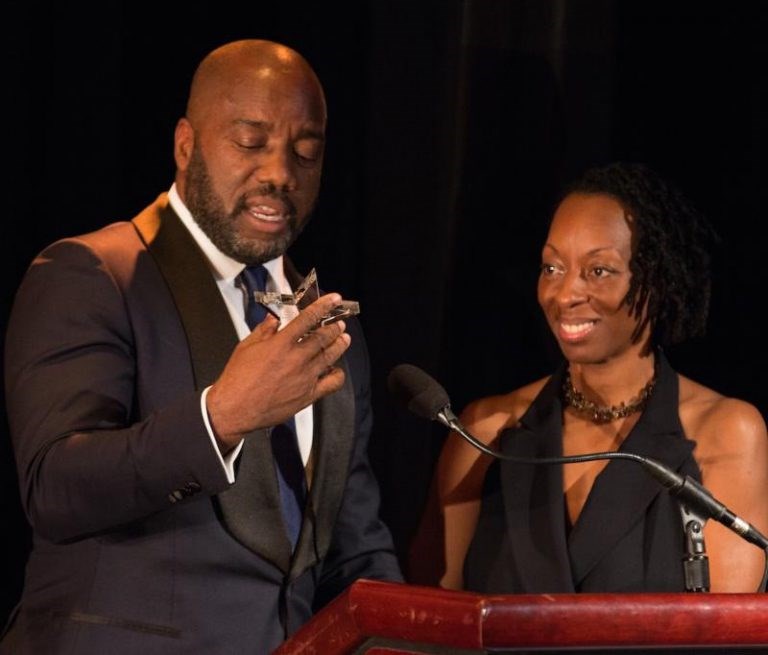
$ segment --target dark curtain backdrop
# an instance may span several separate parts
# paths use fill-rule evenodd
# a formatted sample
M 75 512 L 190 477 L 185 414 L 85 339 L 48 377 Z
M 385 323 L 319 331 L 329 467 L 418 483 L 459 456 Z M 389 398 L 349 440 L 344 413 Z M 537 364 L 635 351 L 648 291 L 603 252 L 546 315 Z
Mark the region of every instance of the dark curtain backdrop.
M 766 11 L 764 2 L 719 3 L 707 10 L 701 2 L 656 0 L 402 0 L 347 2 L 103 2 L 78 5 L 8 2 L 3 10 L 5 210 L 3 241 L 2 329 L 18 282 L 33 255 L 52 240 L 132 217 L 173 181 L 172 135 L 195 63 L 209 50 L 230 39 L 255 37 L 279 40 L 301 51 L 315 67 L 326 88 L 330 114 L 324 185 L 315 217 L 291 253 L 301 268 L 316 267 L 323 286 L 360 301 L 372 362 L 376 427 L 370 452 L 381 481 L 384 517 L 391 526 L 403 563 L 421 511 L 444 431 L 397 408 L 386 392 L 386 375 L 400 361 L 418 364 L 444 382 L 457 411 L 473 397 L 506 391 L 548 373 L 558 356 L 535 304 L 535 284 L 540 246 L 558 186 L 586 166 L 616 159 L 642 160 L 677 182 L 712 219 L 724 240 L 716 259 L 714 296 L 708 336 L 669 353 L 680 371 L 729 395 L 743 397 L 768 413 L 767 358 L 761 319 L 765 285 L 763 228 L 766 167 Z M 29 536 L 20 507 L 7 428 L 3 420 L 0 453 L 6 555 L 0 573 L 0 615 L 5 615 L 18 597 Z

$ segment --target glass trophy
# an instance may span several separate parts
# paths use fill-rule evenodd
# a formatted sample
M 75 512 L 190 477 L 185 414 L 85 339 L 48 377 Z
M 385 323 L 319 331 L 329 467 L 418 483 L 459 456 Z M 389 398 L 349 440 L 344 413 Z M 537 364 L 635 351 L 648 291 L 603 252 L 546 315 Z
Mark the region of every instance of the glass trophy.
M 254 291 L 254 299 L 262 305 L 267 311 L 280 320 L 282 327 L 296 317 L 300 311 L 311 304 L 320 297 L 320 293 L 317 278 L 316 270 L 313 268 L 297 288 L 293 294 L 285 294 L 277 292 L 259 291 Z M 325 326 L 335 321 L 360 313 L 359 302 L 349 300 L 343 300 L 340 304 L 335 307 L 320 320 L 317 327 Z

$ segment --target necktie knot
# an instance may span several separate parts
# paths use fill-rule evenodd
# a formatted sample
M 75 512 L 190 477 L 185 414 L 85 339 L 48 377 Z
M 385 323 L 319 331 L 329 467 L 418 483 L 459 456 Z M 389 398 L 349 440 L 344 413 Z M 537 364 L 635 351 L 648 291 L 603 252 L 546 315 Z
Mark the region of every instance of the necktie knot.
M 252 265 L 245 268 L 239 276 L 247 297 L 246 299 L 245 318 L 249 328 L 252 330 L 261 322 L 266 318 L 267 311 L 262 305 L 255 300 L 253 292 L 266 290 L 266 283 L 268 276 L 268 270 L 262 265 Z
M 266 268 L 262 265 L 253 265 L 245 267 L 241 274 L 243 282 L 251 293 L 254 291 L 264 291 L 266 288 L 266 283 L 269 274 Z

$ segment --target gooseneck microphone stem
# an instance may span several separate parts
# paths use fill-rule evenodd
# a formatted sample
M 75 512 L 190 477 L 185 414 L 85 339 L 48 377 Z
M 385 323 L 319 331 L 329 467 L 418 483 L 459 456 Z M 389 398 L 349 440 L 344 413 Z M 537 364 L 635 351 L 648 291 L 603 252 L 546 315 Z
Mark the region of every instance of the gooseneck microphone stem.
M 749 523 L 736 515 L 713 497 L 709 491 L 688 475 L 682 476 L 656 460 L 632 453 L 620 452 L 603 452 L 580 455 L 543 458 L 526 458 L 506 455 L 489 447 L 468 432 L 448 406 L 436 413 L 437 420 L 456 432 L 481 451 L 496 458 L 523 464 L 552 464 L 575 463 L 608 459 L 618 459 L 631 460 L 640 464 L 644 470 L 695 511 L 707 518 L 713 518 L 750 542 L 763 549 L 768 549 L 768 539 Z
M 523 457 L 507 455 L 489 447 L 466 430 L 449 407 L 445 407 L 437 413 L 436 418 L 444 425 L 457 433 L 479 450 L 495 458 L 522 464 L 552 464 L 577 463 L 605 459 L 628 459 L 636 461 L 642 464 L 648 461 L 654 461 L 632 453 L 606 452 L 592 453 L 581 455 L 554 457 Z M 667 468 L 660 464 L 656 463 L 658 467 Z

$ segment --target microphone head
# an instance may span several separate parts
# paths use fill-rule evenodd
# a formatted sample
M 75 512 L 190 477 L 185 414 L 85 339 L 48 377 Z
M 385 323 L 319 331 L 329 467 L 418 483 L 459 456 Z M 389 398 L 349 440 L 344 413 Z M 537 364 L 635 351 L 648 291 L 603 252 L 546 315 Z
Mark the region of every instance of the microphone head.
M 387 381 L 389 392 L 410 411 L 419 416 L 433 421 L 439 412 L 450 405 L 450 401 L 444 388 L 433 378 L 423 370 L 411 364 L 399 364 L 391 370 Z

